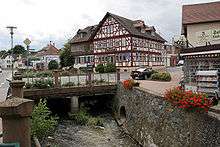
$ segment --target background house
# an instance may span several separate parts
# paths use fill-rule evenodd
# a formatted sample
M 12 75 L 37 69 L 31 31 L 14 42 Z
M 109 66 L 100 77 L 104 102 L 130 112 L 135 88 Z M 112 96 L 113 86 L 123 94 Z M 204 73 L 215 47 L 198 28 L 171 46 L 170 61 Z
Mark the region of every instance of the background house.
M 3 69 L 10 69 L 12 65 L 12 61 L 14 60 L 12 56 L 10 55 L 5 56 L 7 57 L 2 57 L 0 60 L 0 67 Z
M 179 61 L 179 57 L 181 48 L 177 46 L 169 44 L 165 44 L 164 47 L 165 52 L 164 59 L 164 65 L 167 66 L 172 66 L 172 67 L 177 65 L 178 61 Z
M 58 63 L 60 62 L 59 55 L 59 49 L 55 47 L 55 44 L 53 44 L 50 42 L 47 46 L 43 48 L 39 51 L 36 53 L 35 53 L 34 57 L 38 58 L 39 60 L 32 61 L 33 67 L 33 68 L 38 69 L 44 70 L 42 69 L 48 69 L 48 63 L 53 60 L 57 61 Z

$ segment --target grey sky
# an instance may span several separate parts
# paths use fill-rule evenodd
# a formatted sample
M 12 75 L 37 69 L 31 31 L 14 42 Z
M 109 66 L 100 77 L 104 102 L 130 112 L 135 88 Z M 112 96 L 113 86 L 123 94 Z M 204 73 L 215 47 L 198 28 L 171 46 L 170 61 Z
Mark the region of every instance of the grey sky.
M 174 35 L 179 35 L 181 26 L 181 9 L 183 4 L 193 4 L 193 3 L 217 1 L 218 0 L 107 0 L 37 0 L 2 0 L 0 3 L 0 49 L 7 49 L 10 47 L 9 32 L 5 27 L 8 25 L 14 25 L 18 27 L 15 33 L 15 44 L 22 44 L 23 40 L 28 37 L 32 40 L 31 48 L 40 49 L 47 44 L 50 40 L 55 42 L 60 49 L 64 43 L 75 34 L 78 29 L 91 25 L 97 24 L 104 16 L 106 12 L 110 12 L 122 16 L 132 19 L 143 19 L 147 25 L 154 25 L 159 33 L 169 42 Z

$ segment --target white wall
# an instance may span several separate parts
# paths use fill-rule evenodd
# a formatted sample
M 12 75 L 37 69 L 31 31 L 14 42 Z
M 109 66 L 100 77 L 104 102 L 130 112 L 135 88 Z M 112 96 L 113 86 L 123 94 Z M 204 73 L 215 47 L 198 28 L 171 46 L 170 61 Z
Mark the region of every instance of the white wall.
M 205 34 L 207 34 L 211 31 L 215 30 L 219 30 L 220 32 L 220 22 L 214 22 L 210 23 L 203 23 L 197 24 L 187 25 L 187 38 L 190 44 L 192 44 L 194 47 L 199 46 L 203 46 L 207 44 L 204 42 L 198 41 L 200 40 L 198 36 L 200 36 L 200 35 L 204 30 Z M 220 36 L 219 39 L 213 39 L 209 40 L 211 44 L 220 44 Z M 209 38 L 208 36 L 207 38 Z

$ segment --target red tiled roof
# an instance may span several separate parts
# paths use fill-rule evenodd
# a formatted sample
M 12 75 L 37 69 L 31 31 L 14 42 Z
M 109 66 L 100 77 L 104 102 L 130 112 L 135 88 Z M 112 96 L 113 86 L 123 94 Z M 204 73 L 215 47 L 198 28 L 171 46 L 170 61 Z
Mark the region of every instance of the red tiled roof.
M 51 55 L 59 55 L 59 49 L 58 49 L 54 46 L 51 44 L 49 44 L 49 45 L 45 47 L 41 50 L 37 52 L 36 56 L 40 56 Z
M 192 24 L 196 23 L 209 22 L 220 21 L 220 1 L 218 2 L 205 3 L 189 5 L 184 5 L 182 11 L 182 23 L 185 24 Z

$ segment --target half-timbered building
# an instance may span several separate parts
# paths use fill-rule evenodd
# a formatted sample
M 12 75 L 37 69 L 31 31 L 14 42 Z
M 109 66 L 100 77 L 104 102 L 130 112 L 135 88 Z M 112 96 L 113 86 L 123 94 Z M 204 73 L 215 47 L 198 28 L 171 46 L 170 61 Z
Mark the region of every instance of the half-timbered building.
M 135 21 L 116 15 L 109 13 L 107 13 L 98 25 L 87 27 L 83 30 L 79 30 L 70 42 L 71 44 L 71 51 L 75 57 L 75 61 L 76 65 L 84 65 L 92 64 L 96 65 L 100 64 L 104 64 L 109 62 L 114 63 L 117 67 L 124 68 L 143 66 L 162 66 L 164 62 L 163 61 L 162 53 L 164 49 L 165 40 L 158 34 L 153 26 L 148 26 L 141 20 L 135 20 Z

